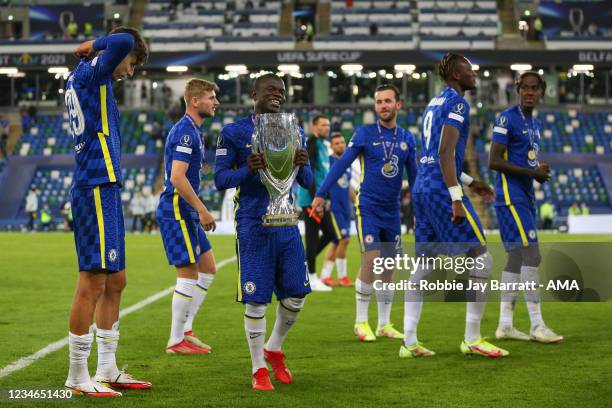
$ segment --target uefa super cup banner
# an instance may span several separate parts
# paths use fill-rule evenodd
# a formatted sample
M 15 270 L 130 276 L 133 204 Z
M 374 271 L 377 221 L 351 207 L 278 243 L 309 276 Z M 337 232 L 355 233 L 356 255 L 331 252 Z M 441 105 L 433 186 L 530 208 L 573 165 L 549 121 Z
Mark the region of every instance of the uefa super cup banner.
M 286 113 L 268 113 L 255 115 L 255 126 L 252 138 L 252 152 L 257 153 L 262 153 L 266 162 L 266 168 L 259 170 L 260 179 L 268 191 L 270 199 L 266 214 L 263 218 L 263 226 L 280 226 L 297 225 L 298 217 L 290 200 L 290 190 L 299 169 L 294 163 L 296 153 L 301 149 L 301 138 L 297 120 L 294 114 Z

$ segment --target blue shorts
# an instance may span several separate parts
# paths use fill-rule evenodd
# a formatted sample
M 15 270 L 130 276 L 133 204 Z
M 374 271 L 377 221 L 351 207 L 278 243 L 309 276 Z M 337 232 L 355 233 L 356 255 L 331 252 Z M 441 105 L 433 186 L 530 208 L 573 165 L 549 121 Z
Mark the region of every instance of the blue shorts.
M 336 236 L 333 242 L 338 243 L 342 239 L 350 237 L 350 226 L 351 220 L 350 215 L 340 211 L 330 211 L 330 215 Z
M 237 228 L 236 250 L 238 261 L 238 284 L 236 301 L 244 303 L 252 302 L 265 304 L 271 302 L 273 292 L 280 300 L 290 297 L 302 297 L 311 292 L 303 243 L 297 226 L 279 227 L 263 227 L 260 221 L 243 222 L 238 223 Z
M 125 270 L 125 235 L 124 222 L 120 192 L 120 186 L 116 184 L 105 184 L 91 188 L 72 188 L 70 195 L 73 219 L 75 243 L 80 271 L 89 271 L 103 269 L 110 273 Z
M 202 227 L 199 222 L 193 219 L 183 219 L 179 220 L 173 219 L 163 218 L 158 220 L 161 235 L 167 258 L 170 265 L 178 266 L 197 263 L 201 254 L 205 253 L 211 249 L 210 243 Z
M 361 253 L 374 250 L 381 250 L 381 256 L 393 256 L 402 252 L 401 231 L 401 221 L 399 209 L 391 211 L 376 209 L 372 210 L 368 208 L 356 206 L 357 230 Z
M 428 193 L 417 193 L 413 195 L 413 207 L 416 220 L 415 231 L 416 251 L 418 255 L 433 256 L 439 254 L 444 254 L 451 256 L 463 254 L 474 248 L 486 245 L 485 235 L 478 216 L 467 196 L 464 195 L 462 200 L 467 219 L 460 224 L 454 225 L 451 220 L 452 216 L 452 206 L 449 192 L 430 192 Z
M 538 240 L 537 236 L 536 217 L 536 212 L 535 207 L 520 203 L 507 206 L 499 206 L 495 207 L 501 237 L 507 252 L 511 252 L 519 248 L 528 246 L 532 244 L 537 244 Z

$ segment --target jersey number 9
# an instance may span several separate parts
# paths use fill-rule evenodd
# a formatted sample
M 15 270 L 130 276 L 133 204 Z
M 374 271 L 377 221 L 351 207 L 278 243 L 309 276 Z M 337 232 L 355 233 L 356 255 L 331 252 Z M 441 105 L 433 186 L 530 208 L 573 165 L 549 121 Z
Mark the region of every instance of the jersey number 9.
M 432 120 L 433 116 L 433 111 L 428 111 L 423 121 L 423 132 L 426 150 L 428 150 L 431 137 Z

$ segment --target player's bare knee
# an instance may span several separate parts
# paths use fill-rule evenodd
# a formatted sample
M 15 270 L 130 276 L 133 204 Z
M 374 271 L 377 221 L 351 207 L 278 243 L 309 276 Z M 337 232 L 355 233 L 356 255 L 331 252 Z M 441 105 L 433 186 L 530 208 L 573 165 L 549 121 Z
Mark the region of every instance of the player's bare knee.
M 110 275 L 106 282 L 105 291 L 106 294 L 120 294 L 125 288 L 127 284 L 127 280 L 125 274 L 119 275 L 118 273 L 116 276 Z
M 304 305 L 305 301 L 305 297 L 291 297 L 283 299 L 280 302 L 281 306 L 288 310 L 296 313 L 301 311 Z
M 519 274 L 523 260 L 522 250 L 518 249 L 513 251 L 509 253 L 507 262 L 504 270 L 508 272 Z

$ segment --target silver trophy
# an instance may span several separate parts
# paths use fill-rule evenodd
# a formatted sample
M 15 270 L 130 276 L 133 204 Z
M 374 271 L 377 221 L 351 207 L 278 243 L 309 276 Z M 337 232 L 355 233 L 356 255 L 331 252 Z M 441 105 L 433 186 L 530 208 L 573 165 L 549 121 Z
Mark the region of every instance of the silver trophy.
M 267 113 L 256 115 L 254 121 L 254 131 L 252 137 L 252 153 L 262 153 L 266 162 L 266 168 L 258 171 L 261 180 L 268 192 L 270 199 L 266 214 L 262 217 L 264 226 L 284 226 L 297 225 L 298 217 L 290 200 L 290 190 L 300 168 L 294 164 L 296 154 L 301 148 L 301 137 L 295 115 L 288 113 Z

